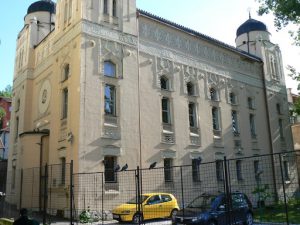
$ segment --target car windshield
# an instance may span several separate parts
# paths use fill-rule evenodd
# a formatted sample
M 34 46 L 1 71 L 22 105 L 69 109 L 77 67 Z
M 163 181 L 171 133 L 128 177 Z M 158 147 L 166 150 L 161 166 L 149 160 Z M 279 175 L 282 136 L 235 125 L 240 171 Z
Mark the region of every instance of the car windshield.
M 212 204 L 213 200 L 214 201 L 216 197 L 215 195 L 203 195 L 201 196 L 200 196 L 194 199 L 188 206 L 190 208 L 210 208 Z
M 135 197 L 133 198 L 126 203 L 128 204 L 137 204 L 137 198 Z M 140 198 L 140 203 L 142 203 L 150 196 L 146 195 L 142 195 Z

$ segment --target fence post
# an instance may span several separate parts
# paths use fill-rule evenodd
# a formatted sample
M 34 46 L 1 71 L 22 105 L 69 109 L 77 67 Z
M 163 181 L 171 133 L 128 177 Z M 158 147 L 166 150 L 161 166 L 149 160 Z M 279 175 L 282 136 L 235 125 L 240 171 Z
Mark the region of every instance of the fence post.
M 182 167 L 183 166 L 180 166 L 180 174 L 181 184 L 181 188 L 182 202 L 183 214 L 183 216 L 184 218 L 185 210 L 184 195 L 183 178 Z
M 226 205 L 225 210 L 226 208 L 226 218 L 227 224 L 231 224 L 231 211 L 230 213 L 231 207 L 231 198 L 229 186 L 228 175 L 227 160 L 225 155 L 224 158 L 223 164 L 224 168 L 224 180 L 225 184 L 224 185 L 225 191 Z
M 73 200 L 74 196 L 73 187 L 74 189 L 73 180 L 73 160 L 71 160 L 70 167 L 70 195 L 69 193 L 70 199 L 70 225 L 73 225 Z
M 137 211 L 139 215 L 141 215 L 141 211 L 140 198 L 141 197 L 140 194 L 141 196 L 140 189 L 140 170 L 139 166 L 137 166 L 136 175 L 136 189 L 137 199 L 136 197 L 137 201 Z M 138 224 L 140 225 L 142 221 L 141 220 L 141 216 L 139 216 Z
M 282 156 L 280 152 L 279 154 L 279 158 L 280 168 L 281 178 L 283 191 L 284 199 L 285 210 L 286 218 L 287 225 L 289 225 L 288 209 L 287 204 L 286 196 L 285 183 L 283 173 L 282 160 Z
M 21 182 L 20 189 L 20 197 L 19 201 L 20 207 L 19 207 L 21 210 L 22 206 L 22 201 L 23 187 L 23 169 L 21 169 L 21 173 L 20 176 L 21 174 L 20 181 Z
M 44 170 L 45 168 L 44 175 L 44 188 L 43 192 L 44 190 L 43 197 L 44 197 L 43 200 L 43 224 L 46 224 L 46 220 L 47 208 L 47 193 L 48 177 L 48 164 L 46 164 Z
M 102 225 L 104 224 L 104 188 L 105 190 L 104 183 L 104 177 L 105 179 L 104 174 L 102 171 L 101 175 L 102 173 L 102 194 L 101 192 L 102 196 L 101 204 L 102 206 Z

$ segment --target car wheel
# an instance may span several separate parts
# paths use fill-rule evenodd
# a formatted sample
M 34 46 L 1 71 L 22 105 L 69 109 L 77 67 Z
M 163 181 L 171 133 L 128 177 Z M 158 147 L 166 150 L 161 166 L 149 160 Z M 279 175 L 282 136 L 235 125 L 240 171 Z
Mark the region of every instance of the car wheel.
M 173 209 L 170 214 L 170 217 L 172 220 L 176 218 L 175 217 L 178 211 L 177 209 Z
M 211 220 L 210 220 L 208 224 L 209 225 L 216 225 L 216 222 Z
M 246 216 L 246 221 L 243 223 L 246 225 L 252 225 L 253 223 L 253 216 L 249 211 Z
M 135 224 L 140 224 L 138 223 L 143 221 L 143 216 L 140 214 L 136 213 L 133 217 L 132 221 L 134 225 Z

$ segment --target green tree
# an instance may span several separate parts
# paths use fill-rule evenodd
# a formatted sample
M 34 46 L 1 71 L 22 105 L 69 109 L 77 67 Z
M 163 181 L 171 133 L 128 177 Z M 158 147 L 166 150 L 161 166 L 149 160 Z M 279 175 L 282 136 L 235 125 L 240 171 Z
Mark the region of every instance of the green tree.
M 8 97 L 11 98 L 12 96 L 12 86 L 11 85 L 7 85 L 4 90 L 0 91 L 0 96 L 4 97 Z
M 255 0 L 259 2 L 259 9 L 258 11 L 259 15 L 273 13 L 274 17 L 274 23 L 275 27 L 279 30 L 288 25 L 289 24 L 294 24 L 296 27 L 296 31 L 289 31 L 290 34 L 293 38 L 297 46 L 300 46 L 300 1 L 298 0 Z

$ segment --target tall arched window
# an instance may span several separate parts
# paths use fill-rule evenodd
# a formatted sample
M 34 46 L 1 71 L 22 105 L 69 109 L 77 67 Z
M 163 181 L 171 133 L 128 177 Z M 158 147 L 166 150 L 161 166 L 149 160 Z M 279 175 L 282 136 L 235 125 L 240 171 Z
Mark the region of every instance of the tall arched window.
M 117 17 L 117 1 L 115 0 L 113 0 L 113 9 L 112 13 L 114 17 Z

